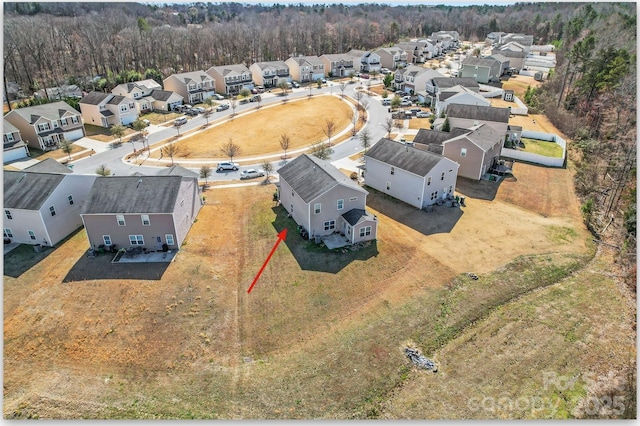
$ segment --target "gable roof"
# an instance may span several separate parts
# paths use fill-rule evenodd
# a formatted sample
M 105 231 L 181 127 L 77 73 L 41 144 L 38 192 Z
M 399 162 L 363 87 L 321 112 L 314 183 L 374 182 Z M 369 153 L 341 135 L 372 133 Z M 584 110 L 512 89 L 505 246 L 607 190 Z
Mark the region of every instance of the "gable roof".
M 3 119 L 3 134 L 7 134 L 12 133 L 19 132 L 19 131 L 15 126 L 5 119 Z
M 460 135 L 468 132 L 470 130 L 466 129 L 455 128 L 450 131 L 452 132 L 446 132 L 435 130 L 423 128 L 419 129 L 414 138 L 413 142 L 418 144 L 431 145 L 440 145 L 444 142 Z
M 383 138 L 372 146 L 365 155 L 365 156 L 382 162 L 422 177 L 426 176 L 444 157 L 432 152 L 417 149 L 411 146 L 385 138 Z
M 238 74 L 251 74 L 250 70 L 243 64 L 232 64 L 230 65 L 213 66 L 206 71 L 209 72 L 213 70 L 223 76 L 233 75 Z
M 65 175 L 61 174 L 29 172 L 23 171 L 4 171 L 3 180 L 3 185 L 4 193 L 3 197 L 5 209 L 13 209 L 36 210 L 40 209 L 45 201 L 46 201 L 64 179 Z
M 73 172 L 68 167 L 64 165 L 52 158 L 48 158 L 24 169 L 24 171 L 33 172 L 44 173 L 48 173 L 67 174 Z
M 350 179 L 345 174 L 341 172 L 329 162 L 307 154 L 303 154 L 276 171 L 281 179 L 287 182 L 296 193 L 307 203 L 330 190 L 338 185 L 345 186 L 362 193 L 367 194 L 369 193 Z
M 199 178 L 199 174 L 186 168 L 179 165 L 174 165 L 167 168 L 161 170 L 155 175 L 160 176 L 181 176 L 188 177 Z
M 280 70 L 284 69 L 288 70 L 289 66 L 283 61 L 268 61 L 264 62 L 261 62 L 253 63 L 262 70 Z
M 497 122 L 501 122 L 507 124 L 509 120 L 510 110 L 506 108 L 500 108 L 488 106 L 467 105 L 451 103 L 447 108 L 447 117 Z
M 462 61 L 462 65 L 476 66 L 487 67 L 491 68 L 493 66 L 497 63 L 499 63 L 497 60 L 493 59 L 483 58 L 471 57 L 467 57 Z
M 180 95 L 172 91 L 168 91 L 159 89 L 154 89 L 150 94 L 149 96 L 153 99 L 159 101 L 166 101 L 174 94 L 182 99 L 184 98 Z
M 454 137 L 442 143 L 445 144 L 455 140 L 466 139 L 481 148 L 485 152 L 490 150 L 497 144 L 502 144 L 502 136 L 495 130 L 492 127 L 482 123 L 481 125 L 473 127 L 460 136 Z
M 165 213 L 172 213 L 176 204 L 182 180 L 182 176 L 112 176 L 110 177 L 97 177 L 89 193 L 81 214 Z
M 109 93 L 107 93 L 96 91 L 94 91 L 89 93 L 78 102 L 81 104 L 85 104 L 98 105 L 106 99 L 111 96 L 113 96 Z
M 212 80 L 212 77 L 204 71 L 200 70 L 197 71 L 189 72 L 173 74 L 166 79 L 173 77 L 177 79 L 183 83 L 183 84 L 187 85 L 191 82 L 202 83 L 203 81 L 207 81 Z
M 56 102 L 15 109 L 8 113 L 7 116 L 10 114 L 16 114 L 20 116 L 25 120 L 31 124 L 33 124 L 43 117 L 50 120 L 57 120 L 62 118 L 65 114 L 69 113 L 75 115 L 79 115 L 80 113 L 64 101 Z
M 347 212 L 342 215 L 342 216 L 351 226 L 355 226 L 360 222 L 367 219 L 371 220 L 375 217 L 366 211 L 367 210 L 354 208 Z
M 312 66 L 324 66 L 324 64 L 321 59 L 317 56 L 299 56 L 290 58 L 288 58 L 296 62 L 299 66 L 304 66 L 302 65 L 308 64 Z
M 432 84 L 439 88 L 441 90 L 452 87 L 457 86 L 462 86 L 466 88 L 471 88 L 479 90 L 479 84 L 474 78 L 470 77 L 451 77 L 440 76 L 432 78 Z

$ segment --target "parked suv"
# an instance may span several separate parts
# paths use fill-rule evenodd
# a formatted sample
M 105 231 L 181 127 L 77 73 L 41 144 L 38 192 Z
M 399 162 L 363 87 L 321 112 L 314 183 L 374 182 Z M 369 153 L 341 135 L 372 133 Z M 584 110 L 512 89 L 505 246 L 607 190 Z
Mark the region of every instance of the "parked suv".
M 239 164 L 238 163 L 228 162 L 222 162 L 217 164 L 217 171 L 230 170 L 234 170 L 234 171 L 238 170 L 239 166 Z
M 216 107 L 216 111 L 221 112 L 219 111 L 223 111 L 229 109 L 229 104 L 228 104 L 224 103 L 226 104 L 221 104 Z
M 177 118 L 176 118 L 174 122 L 174 126 L 179 126 L 183 125 L 187 123 L 187 118 L 186 116 L 182 116 Z

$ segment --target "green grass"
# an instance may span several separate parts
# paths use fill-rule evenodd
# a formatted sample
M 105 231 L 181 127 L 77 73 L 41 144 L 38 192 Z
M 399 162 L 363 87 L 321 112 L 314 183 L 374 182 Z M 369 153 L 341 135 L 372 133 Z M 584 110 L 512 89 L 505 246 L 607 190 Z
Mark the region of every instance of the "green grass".
M 548 157 L 557 158 L 562 158 L 564 151 L 561 146 L 554 142 L 538 140 L 523 137 L 521 140 L 525 146 L 523 151 Z

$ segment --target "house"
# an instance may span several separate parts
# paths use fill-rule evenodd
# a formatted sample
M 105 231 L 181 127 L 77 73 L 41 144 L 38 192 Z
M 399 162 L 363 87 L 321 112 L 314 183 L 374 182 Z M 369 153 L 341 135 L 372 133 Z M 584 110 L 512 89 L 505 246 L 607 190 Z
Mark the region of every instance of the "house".
M 440 116 L 442 113 L 447 111 L 447 107 L 451 104 L 471 105 L 482 106 L 491 106 L 491 102 L 489 100 L 478 93 L 462 85 L 457 85 L 455 86 L 446 88 L 438 91 L 438 95 L 435 99 L 435 105 L 432 105 L 432 109 L 437 116 Z
M 82 114 L 85 123 L 97 126 L 108 128 L 114 125 L 121 125 L 126 126 L 132 123 L 138 119 L 138 112 L 134 100 L 124 96 L 95 91 L 90 93 L 80 100 L 79 104 Z
M 365 153 L 366 174 L 365 179 L 367 185 L 417 208 L 421 209 L 453 194 L 455 189 L 458 171 L 458 163 L 433 152 L 418 149 L 412 144 L 397 142 L 383 137 Z
M 82 91 L 77 85 L 73 84 L 74 85 L 62 85 L 57 87 L 53 87 L 39 90 L 34 93 L 35 98 L 40 99 L 61 100 L 66 97 L 80 99 L 83 95 Z
M 436 41 L 437 43 L 441 43 L 444 51 L 453 50 L 458 49 L 460 42 L 460 37 L 458 31 L 445 31 L 441 31 L 433 32 L 429 38 L 430 39 Z
M 350 243 L 377 239 L 377 218 L 366 211 L 366 197 L 369 193 L 328 162 L 307 154 L 303 154 L 278 170 L 280 178 L 279 199 L 281 204 L 298 225 L 302 226 L 308 233 L 310 237 L 325 236 L 338 232 L 344 234 Z
M 121 84 L 112 89 L 111 93 L 133 99 L 136 109 L 139 115 L 148 113 L 155 110 L 166 111 L 171 111 L 183 103 L 183 97 L 176 93 L 169 91 L 163 90 L 161 85 L 152 79 L 148 79 L 139 81 Z
M 74 141 L 85 136 L 85 132 L 80 113 L 64 101 L 50 103 L 15 109 L 5 115 L 4 119 L 18 129 L 23 140 L 29 147 L 45 151 L 56 149 L 62 140 Z
M 29 156 L 29 151 L 27 145 L 22 140 L 19 130 L 5 119 L 3 122 L 3 163 L 7 163 L 19 160 L 28 156 Z
M 325 77 L 325 73 L 324 64 L 320 58 L 316 56 L 299 56 L 288 58 L 285 62 L 289 67 L 290 72 L 292 79 L 301 83 L 305 83 L 314 82 Z
M 342 53 L 337 54 L 325 54 L 320 56 L 321 61 L 323 62 L 325 71 L 327 76 L 338 77 L 350 77 L 360 70 L 360 61 L 352 56 Z
M 177 176 L 190 177 L 198 179 L 199 177 L 199 173 L 197 173 L 179 165 L 172 165 L 172 166 L 162 169 L 155 175 L 160 176 Z
M 467 77 L 474 78 L 479 83 L 487 83 L 498 82 L 500 79 L 502 69 L 501 68 L 501 63 L 494 59 L 470 57 L 468 57 L 463 60 L 459 75 L 459 77 Z
M 481 124 L 467 129 L 455 128 L 450 132 L 442 132 L 425 129 L 420 129 L 414 139 L 414 143 L 424 145 L 431 151 L 439 154 L 459 164 L 458 176 L 476 180 L 480 180 L 498 161 L 506 134 L 497 131 L 487 124 Z
M 523 69 L 524 65 L 525 58 L 527 55 L 527 48 L 524 46 L 516 42 L 511 42 L 492 49 L 491 52 L 491 57 L 499 54 L 503 56 L 508 59 L 510 64 L 510 68 L 516 69 L 514 70 L 519 73 Z
M 426 98 L 425 102 L 429 103 L 433 107 L 436 105 L 441 92 L 446 91 L 451 91 L 455 86 L 460 86 L 470 92 L 479 93 L 480 89 L 478 82 L 474 78 L 446 77 L 440 74 L 437 76 L 426 82 Z
M 447 108 L 447 116 L 451 129 L 458 127 L 466 129 L 484 123 L 493 128 L 504 137 L 507 133 L 508 124 L 510 113 L 509 108 L 502 108 L 486 106 L 467 105 L 455 104 L 450 104 Z
M 380 73 L 382 66 L 381 68 L 380 58 L 378 54 L 374 52 L 354 49 L 353 49 L 346 53 L 354 58 L 354 67 L 360 71 L 366 73 Z
M 403 49 L 399 47 L 388 47 L 384 48 L 381 48 L 374 51 L 380 58 L 381 67 L 387 68 L 393 70 L 403 67 L 407 65 L 407 60 L 408 56 L 407 52 Z
M 79 213 L 86 200 L 96 176 L 53 173 L 43 173 L 24 170 L 22 171 L 4 171 L 3 179 L 4 195 L 4 237 L 16 243 L 46 246 L 54 246 L 83 225 Z
M 88 237 L 90 247 L 107 246 L 115 245 L 120 248 L 139 247 L 149 250 L 161 250 L 166 243 L 166 249 L 177 250 L 182 245 L 202 205 L 196 177 L 170 176 L 125 176 L 97 177 L 88 195 L 88 199 L 80 214 Z
M 262 85 L 265 87 L 275 87 L 284 82 L 291 82 L 291 76 L 289 70 L 289 66 L 283 61 L 272 61 L 268 62 L 258 62 L 253 64 L 248 68 L 251 72 L 254 83 L 258 85 Z
M 67 166 L 62 164 L 56 160 L 52 158 L 47 158 L 32 165 L 22 170 L 27 172 L 44 173 L 67 174 L 72 173 L 72 169 Z
M 394 82 L 393 82 L 397 92 L 403 92 L 406 94 L 420 95 L 426 98 L 427 85 L 432 79 L 444 76 L 437 71 L 420 66 L 414 65 L 410 65 L 405 68 L 397 70 L 394 75 Z
M 164 90 L 176 93 L 182 97 L 184 101 L 193 104 L 201 103 L 207 98 L 215 94 L 216 83 L 215 78 L 208 73 L 201 70 L 197 71 L 173 74 L 163 80 Z
M 509 72 L 510 67 L 511 67 L 509 58 L 508 58 L 501 54 L 493 54 L 489 56 L 485 59 L 492 59 L 498 61 L 500 65 L 500 76 L 502 76 L 508 74 Z
M 396 44 L 395 47 L 402 49 L 407 53 L 407 62 L 413 64 L 421 64 L 425 62 L 432 57 L 434 50 L 434 46 L 426 40 L 417 41 L 401 42 Z
M 246 89 L 251 90 L 254 86 L 254 84 L 251 71 L 243 64 L 235 64 L 231 65 L 213 66 L 206 71 L 215 82 L 215 89 L 217 92 L 229 95 L 237 95 L 241 90 Z

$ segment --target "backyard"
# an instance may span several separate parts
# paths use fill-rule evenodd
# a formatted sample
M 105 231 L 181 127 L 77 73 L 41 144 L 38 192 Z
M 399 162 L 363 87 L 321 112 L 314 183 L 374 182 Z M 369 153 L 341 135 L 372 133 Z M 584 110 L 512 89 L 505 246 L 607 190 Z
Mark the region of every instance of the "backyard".
M 522 137 L 521 142 L 523 143 L 524 147 L 522 145 L 518 148 L 523 151 L 548 157 L 558 158 L 562 158 L 564 151 L 562 147 L 556 143 L 551 141 L 546 141 Z

